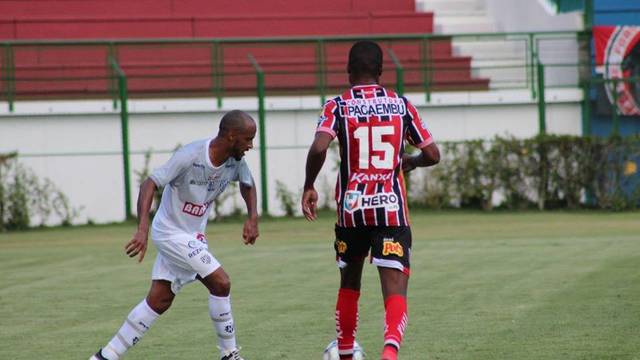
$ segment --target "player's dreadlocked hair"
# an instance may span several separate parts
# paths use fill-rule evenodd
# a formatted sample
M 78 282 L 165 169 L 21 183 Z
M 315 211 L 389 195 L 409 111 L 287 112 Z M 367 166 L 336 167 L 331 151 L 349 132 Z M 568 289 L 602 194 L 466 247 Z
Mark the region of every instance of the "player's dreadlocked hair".
M 348 71 L 351 74 L 356 76 L 365 75 L 377 77 L 382 73 L 383 54 L 379 45 L 373 41 L 363 40 L 355 43 L 350 50 L 349 54 Z

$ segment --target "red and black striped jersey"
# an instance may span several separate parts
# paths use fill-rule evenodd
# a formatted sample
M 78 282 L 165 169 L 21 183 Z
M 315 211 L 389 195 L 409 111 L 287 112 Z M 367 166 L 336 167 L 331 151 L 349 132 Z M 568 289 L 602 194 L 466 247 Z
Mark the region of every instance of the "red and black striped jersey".
M 405 98 L 379 85 L 362 85 L 353 87 L 341 95 L 328 101 L 323 108 L 316 131 L 329 133 L 333 138 L 338 137 L 340 148 L 340 166 L 336 187 L 335 198 L 337 203 L 338 225 L 345 227 L 370 226 L 409 226 L 409 220 L 406 191 L 401 166 L 401 161 L 404 150 L 404 140 L 419 148 L 427 146 L 433 142 L 432 136 L 421 119 L 415 107 Z

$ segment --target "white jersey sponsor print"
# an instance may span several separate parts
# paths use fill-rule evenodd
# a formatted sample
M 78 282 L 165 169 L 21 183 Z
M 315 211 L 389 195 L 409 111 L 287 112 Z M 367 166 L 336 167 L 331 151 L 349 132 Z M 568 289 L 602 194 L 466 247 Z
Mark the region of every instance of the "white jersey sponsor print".
M 218 167 L 214 167 L 210 160 L 209 153 L 209 145 L 212 139 L 204 139 L 184 146 L 177 151 L 168 162 L 153 171 L 150 177 L 158 187 L 164 186 L 161 203 L 152 225 L 152 231 L 162 237 L 178 233 L 204 233 L 210 210 L 210 205 L 225 189 L 230 181 L 237 181 L 250 186 L 254 186 L 253 179 L 244 158 L 239 161 L 231 157 L 224 163 Z

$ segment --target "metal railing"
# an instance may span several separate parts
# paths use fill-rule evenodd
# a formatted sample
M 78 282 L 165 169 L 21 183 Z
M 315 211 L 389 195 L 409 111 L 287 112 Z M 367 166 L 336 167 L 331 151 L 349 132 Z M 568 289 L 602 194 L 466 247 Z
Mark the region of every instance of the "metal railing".
M 119 95 L 120 107 L 121 129 L 122 146 L 123 166 L 125 201 L 125 215 L 127 219 L 133 219 L 133 214 L 131 206 L 130 162 L 129 143 L 129 127 L 128 120 L 129 116 L 128 107 L 128 87 L 126 75 L 119 65 L 115 58 L 110 58 L 109 63 L 117 78 L 117 91 Z
M 261 198 L 262 210 L 264 214 L 268 214 L 268 192 L 267 179 L 266 140 L 265 108 L 265 97 L 264 74 L 262 68 L 253 55 L 250 54 L 247 56 L 249 61 L 255 70 L 258 104 L 259 131 L 260 149 L 261 182 Z
M 221 108 L 224 97 L 239 94 L 252 94 L 257 88 L 247 85 L 255 74 L 245 57 L 251 52 L 263 68 L 266 92 L 278 94 L 314 93 L 324 103 L 327 94 L 347 85 L 344 69 L 346 62 L 346 47 L 355 40 L 370 39 L 378 41 L 388 54 L 384 73 L 396 74 L 393 80 L 383 76 L 387 85 L 407 91 L 423 91 L 428 102 L 433 91 L 453 89 L 530 89 L 532 98 L 536 98 L 536 58 L 547 62 L 566 48 L 560 45 L 546 51 L 544 45 L 559 42 L 575 43 L 588 40 L 588 33 L 572 32 L 520 32 L 508 33 L 455 34 L 449 35 L 429 34 L 313 37 L 268 38 L 184 39 L 44 41 L 5 41 L 1 52 L 0 95 L 13 111 L 15 100 L 25 98 L 113 97 L 115 106 L 117 95 L 117 77 L 112 71 L 109 60 L 113 58 L 128 74 L 130 96 L 139 97 L 194 95 L 215 98 L 217 107 Z M 483 58 L 469 58 L 474 48 L 482 50 L 483 46 L 488 48 Z M 486 56 L 495 52 L 491 47 L 501 48 L 495 57 Z M 194 60 L 185 60 L 185 54 L 194 54 Z M 460 48 L 464 51 L 460 54 L 455 52 Z
M 322 104 L 331 91 L 338 88 L 335 84 L 335 77 L 343 76 L 346 82 L 345 67 L 336 67 L 334 59 L 337 48 L 346 63 L 346 45 L 355 40 L 369 38 L 380 42 L 389 60 L 386 64 L 386 85 L 393 84 L 399 94 L 411 91 L 422 91 L 429 102 L 432 93 L 438 86 L 439 72 L 456 71 L 455 67 L 448 64 L 438 64 L 433 57 L 433 50 L 442 43 L 452 42 L 461 47 L 485 43 L 506 42 L 518 50 L 514 58 L 487 57 L 470 66 L 471 73 L 477 78 L 489 76 L 489 89 L 518 89 L 528 92 L 538 105 L 539 134 L 547 131 L 545 89 L 567 87 L 583 90 L 583 135 L 591 134 L 590 113 L 593 88 L 598 84 L 623 82 L 640 82 L 639 78 L 623 79 L 593 79 L 588 54 L 580 53 L 570 61 L 559 55 L 564 50 L 562 42 L 578 42 L 588 38 L 588 34 L 571 32 L 544 32 L 539 33 L 462 34 L 447 36 L 429 34 L 396 36 L 390 35 L 365 37 L 361 36 L 247 39 L 179 39 L 157 40 L 87 41 L 70 42 L 66 41 L 32 42 L 28 41 L 4 42 L 0 58 L 0 94 L 13 112 L 15 100 L 29 95 L 20 92 L 20 83 L 42 81 L 60 84 L 88 79 L 105 86 L 93 92 L 71 93 L 64 96 L 87 95 L 113 99 L 114 109 L 120 109 L 126 216 L 131 217 L 128 127 L 128 101 L 132 94 L 132 88 L 142 83 L 162 80 L 199 78 L 206 76 L 209 81 L 198 93 L 216 99 L 217 108 L 221 108 L 224 97 L 234 95 L 227 84 L 246 79 L 245 93 L 256 96 L 258 103 L 261 181 L 261 202 L 263 214 L 268 212 L 267 171 L 266 150 L 270 149 L 266 143 L 266 120 L 265 99 L 266 93 L 299 95 L 301 91 L 290 91 L 269 87 L 269 77 L 307 76 L 314 81 L 305 91 L 319 96 Z M 51 51 L 51 49 L 98 50 L 106 57 L 106 67 L 102 64 L 103 76 L 85 76 L 80 65 L 78 75 L 65 75 L 64 71 L 75 69 L 62 68 L 60 75 L 39 79 L 36 72 L 18 76 L 25 67 L 19 62 L 27 54 Z M 161 70 L 173 66 L 173 61 L 154 67 L 139 67 L 131 61 L 123 65 L 120 60 L 139 51 L 144 54 L 179 48 L 185 46 L 194 47 L 209 54 L 209 61 L 198 65 L 207 71 L 164 75 Z M 278 64 L 265 64 L 251 51 L 243 53 L 246 49 L 259 51 L 287 46 L 292 44 L 314 55 L 312 65 L 301 71 Z M 417 54 L 409 63 L 403 62 L 397 51 L 408 43 L 416 46 Z M 614 101 L 613 120 L 613 133 L 619 133 L 620 117 Z M 146 93 L 137 89 L 132 96 L 158 96 L 158 93 Z M 501 79 L 492 78 L 490 74 L 505 75 Z
M 402 96 L 404 95 L 404 70 L 402 65 L 400 61 L 393 50 L 390 47 L 387 51 L 394 64 L 396 72 L 396 90 L 399 95 Z

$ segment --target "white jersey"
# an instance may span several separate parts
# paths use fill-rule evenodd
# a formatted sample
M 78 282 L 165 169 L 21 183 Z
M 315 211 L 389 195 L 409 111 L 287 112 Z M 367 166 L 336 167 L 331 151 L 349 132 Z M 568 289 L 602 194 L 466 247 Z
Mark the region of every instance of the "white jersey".
M 150 177 L 158 187 L 165 186 L 158 211 L 153 220 L 152 227 L 152 235 L 156 241 L 160 238 L 164 238 L 183 233 L 191 234 L 204 233 L 213 200 L 220 195 L 231 181 L 237 181 L 249 186 L 254 186 L 253 178 L 244 159 L 239 161 L 232 157 L 218 167 L 214 167 L 209 156 L 209 146 L 212 139 L 204 139 L 184 146 L 177 150 L 170 160 L 162 166 L 154 170 Z

